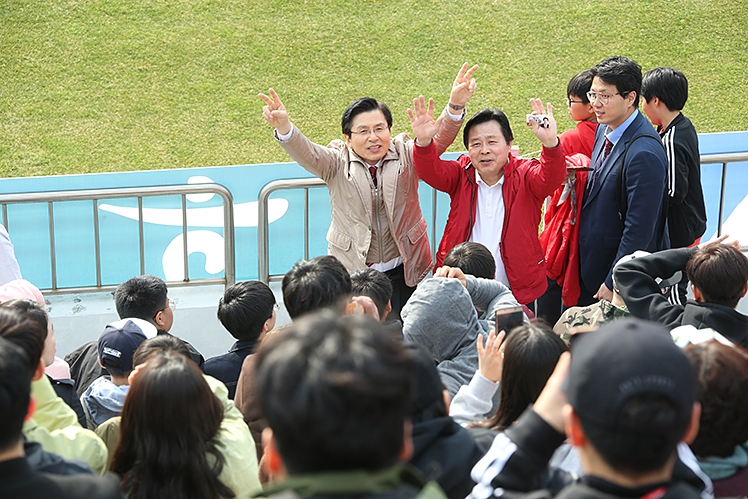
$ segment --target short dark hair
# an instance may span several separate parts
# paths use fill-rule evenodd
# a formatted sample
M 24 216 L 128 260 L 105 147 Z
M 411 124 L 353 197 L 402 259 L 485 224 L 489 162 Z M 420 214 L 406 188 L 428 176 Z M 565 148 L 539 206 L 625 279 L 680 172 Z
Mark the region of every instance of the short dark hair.
M 161 279 L 152 275 L 143 275 L 130 278 L 119 285 L 115 292 L 115 302 L 117 313 L 121 319 L 130 318 L 138 318 L 153 323 L 154 319 L 158 312 L 164 309 L 168 294 L 166 283 Z
M 488 248 L 481 243 L 468 241 L 457 245 L 450 250 L 444 258 L 443 265 L 458 268 L 466 274 L 472 275 L 476 277 L 488 279 L 494 279 L 496 275 L 496 264 L 495 259 Z
M 690 423 L 690 418 L 681 418 L 670 399 L 661 394 L 648 392 L 635 395 L 626 400 L 620 408 L 615 430 L 580 418 L 581 428 L 591 444 L 607 464 L 626 475 L 634 476 L 662 468 L 676 451 L 677 444 L 681 441 Z M 668 427 L 668 431 L 661 430 Z
M 688 279 L 699 289 L 705 302 L 718 304 L 732 308 L 736 307 L 742 296 L 748 281 L 748 258 L 738 249 L 715 241 L 703 247 L 698 247 L 692 251 L 685 268 Z
M 504 139 L 508 143 L 513 140 L 513 136 L 508 118 L 502 110 L 486 108 L 477 112 L 477 113 L 466 122 L 463 134 L 463 142 L 466 149 L 469 149 L 469 134 L 472 127 L 491 121 L 496 121 L 500 125 Z
M 386 313 L 387 305 L 390 301 L 393 290 L 392 284 L 389 278 L 383 273 L 377 270 L 370 268 L 366 268 L 357 271 L 351 274 L 352 288 L 352 295 L 357 296 L 368 296 L 373 300 L 378 309 L 380 320 L 384 320 Z
M 344 302 L 351 294 L 352 287 L 350 275 L 341 262 L 332 255 L 317 256 L 310 260 L 299 260 L 285 275 L 282 282 L 282 289 L 284 304 L 292 320 L 306 313 L 314 311 L 327 307 L 339 307 L 341 312 L 344 306 Z
M 133 355 L 133 366 L 136 367 L 147 362 L 149 358 L 157 354 L 168 353 L 179 355 L 191 361 L 192 359 L 189 349 L 184 341 L 170 334 L 160 334 L 142 342 Z
M 350 137 L 354 118 L 358 115 L 364 113 L 378 110 L 382 112 L 389 128 L 392 128 L 392 115 L 388 107 L 383 103 L 371 97 L 363 97 L 353 102 L 347 107 L 342 116 L 341 121 L 342 133 L 346 136 Z
M 244 341 L 255 341 L 260 336 L 265 322 L 272 317 L 273 312 L 276 302 L 274 294 L 266 284 L 260 281 L 245 281 L 235 283 L 226 289 L 218 304 L 217 316 L 222 324 L 234 338 Z
M 674 68 L 662 67 L 658 67 L 648 71 L 643 75 L 641 90 L 643 98 L 648 102 L 654 97 L 656 97 L 665 104 L 669 111 L 681 111 L 685 105 L 688 98 L 688 82 L 686 76 L 680 71 Z
M 624 56 L 613 56 L 602 61 L 591 69 L 593 76 L 598 78 L 607 84 L 615 85 L 618 91 L 624 98 L 631 92 L 635 92 L 636 96 L 633 107 L 637 108 L 639 104 L 639 96 L 641 95 L 642 75 L 641 66 L 634 61 Z
M 567 97 L 579 97 L 583 102 L 588 105 L 589 101 L 587 94 L 590 90 L 594 76 L 591 70 L 587 69 L 579 73 L 572 77 L 567 86 Z
M 34 371 L 29 366 L 29 360 L 24 350 L 5 338 L 0 337 L 0 451 L 7 451 L 21 440 L 23 424 L 28 411 L 30 398 L 31 382 Z
M 404 423 L 409 409 L 413 374 L 413 362 L 400 341 L 383 330 L 381 324 L 367 316 L 339 316 L 328 309 L 296 321 L 287 328 L 269 337 L 258 350 L 255 379 L 255 388 L 259 405 L 274 434 L 278 450 L 290 475 L 341 470 L 382 470 L 396 463 L 404 441 Z
M 495 415 L 486 422 L 486 426 L 498 430 L 504 430 L 517 420 L 527 407 L 535 402 L 554 369 L 560 357 L 568 348 L 557 334 L 544 325 L 524 324 L 513 328 L 507 337 L 504 352 L 504 360 L 502 368 L 501 395 L 499 406 Z
M 701 405 L 700 425 L 698 435 L 690 447 L 697 456 L 705 458 L 710 456 L 729 457 L 734 453 L 736 446 L 748 441 L 748 351 L 738 346 L 727 346 L 713 339 L 696 345 L 688 344 L 684 350 L 697 375 L 697 398 Z
M 44 347 L 47 331 L 37 321 L 33 319 L 26 313 L 16 308 L 4 306 L 0 306 L 0 336 L 14 344 L 20 348 L 25 352 L 30 368 L 35 371 L 39 364 Z

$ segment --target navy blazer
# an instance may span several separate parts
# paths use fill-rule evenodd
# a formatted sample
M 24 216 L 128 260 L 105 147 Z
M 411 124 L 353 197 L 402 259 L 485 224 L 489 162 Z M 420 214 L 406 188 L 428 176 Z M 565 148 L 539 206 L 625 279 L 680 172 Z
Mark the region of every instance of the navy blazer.
M 666 185 L 667 157 L 660 139 L 650 122 L 640 112 L 612 149 L 591 191 L 585 194 L 579 222 L 580 270 L 582 285 L 594 294 L 603 282 L 612 290 L 612 267 L 620 258 L 637 250 L 653 252 L 658 250 L 663 237 L 665 222 L 663 211 L 663 202 Z M 624 178 L 621 189 L 621 199 L 624 221 L 620 220 L 618 203 L 616 195 L 617 178 L 624 150 L 634 137 L 643 134 L 651 135 L 655 140 L 645 137 L 640 138 L 632 143 L 625 157 Z M 602 153 L 607 126 L 598 126 L 592 156 L 592 165 Z

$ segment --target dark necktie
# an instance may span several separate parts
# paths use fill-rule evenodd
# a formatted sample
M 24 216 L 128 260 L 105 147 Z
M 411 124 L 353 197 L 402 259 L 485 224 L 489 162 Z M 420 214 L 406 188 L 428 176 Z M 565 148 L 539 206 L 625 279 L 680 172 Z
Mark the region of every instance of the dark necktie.
M 602 170 L 602 166 L 612 150 L 613 144 L 607 137 L 604 143 L 604 148 L 603 153 L 595 164 L 593 171 L 589 174 L 587 185 L 587 194 L 589 194 L 593 188 L 596 180 Z
M 377 167 L 375 166 L 368 166 L 375 188 L 377 187 Z

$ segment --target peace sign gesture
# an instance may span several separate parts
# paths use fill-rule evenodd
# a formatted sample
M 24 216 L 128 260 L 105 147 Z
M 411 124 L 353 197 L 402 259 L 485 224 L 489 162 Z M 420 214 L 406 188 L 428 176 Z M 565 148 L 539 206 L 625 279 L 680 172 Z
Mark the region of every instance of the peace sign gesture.
M 280 135 L 287 135 L 291 130 L 291 123 L 289 119 L 288 114 L 284 106 L 277 93 L 271 88 L 269 89 L 270 97 L 262 93 L 258 95 L 266 104 L 263 108 L 263 117 L 269 124 L 275 128 Z
M 472 96 L 477 87 L 476 79 L 472 77 L 474 73 L 478 68 L 478 64 L 469 68 L 466 61 L 462 66 L 457 76 L 454 81 L 450 96 L 449 103 L 459 106 L 464 106 Z

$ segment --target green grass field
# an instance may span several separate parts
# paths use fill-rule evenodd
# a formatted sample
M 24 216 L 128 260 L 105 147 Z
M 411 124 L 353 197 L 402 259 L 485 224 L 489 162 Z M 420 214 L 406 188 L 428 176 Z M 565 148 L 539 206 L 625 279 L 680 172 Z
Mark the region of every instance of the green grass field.
M 690 98 L 685 110 L 700 132 L 748 130 L 748 11 L 744 0 L 621 0 L 613 2 L 578 0 L 407 0 L 401 1 L 155 0 L 3 0 L 0 15 L 0 176 L 22 176 L 188 167 L 288 161 L 261 117 L 261 102 L 255 95 L 271 86 L 280 93 L 294 122 L 313 140 L 324 143 L 340 136 L 339 118 L 347 103 L 366 94 L 387 102 L 395 116 L 394 132 L 410 131 L 406 110 L 414 96 L 434 96 L 439 107 L 445 105 L 453 78 L 462 62 L 478 63 L 478 89 L 467 112 L 488 106 L 504 108 L 513 124 L 517 143 L 525 153 L 539 148 L 537 140 L 523 124 L 530 96 L 554 102 L 561 130 L 573 127 L 564 103 L 566 83 L 571 76 L 610 55 L 621 54 L 634 58 L 646 70 L 659 65 L 676 66 L 690 78 Z

